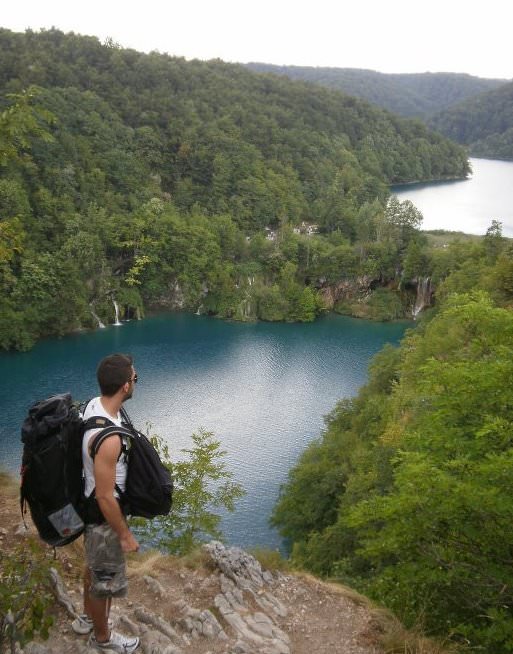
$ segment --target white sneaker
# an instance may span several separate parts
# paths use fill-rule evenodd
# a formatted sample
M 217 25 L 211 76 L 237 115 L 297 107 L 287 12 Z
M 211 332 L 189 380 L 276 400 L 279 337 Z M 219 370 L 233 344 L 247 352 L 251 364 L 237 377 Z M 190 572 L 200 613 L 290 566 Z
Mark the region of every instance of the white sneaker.
M 132 654 L 138 647 L 140 643 L 140 639 L 137 637 L 127 637 L 111 630 L 110 638 L 108 641 L 100 643 L 96 641 L 97 640 L 92 633 L 88 641 L 89 647 L 96 648 L 96 650 L 101 652 L 107 650 L 111 650 L 117 654 Z
M 76 634 L 83 635 L 87 635 L 93 631 L 93 623 L 90 617 L 85 614 L 81 614 L 71 623 L 71 627 Z M 109 618 L 108 623 L 109 630 L 113 626 L 111 621 Z

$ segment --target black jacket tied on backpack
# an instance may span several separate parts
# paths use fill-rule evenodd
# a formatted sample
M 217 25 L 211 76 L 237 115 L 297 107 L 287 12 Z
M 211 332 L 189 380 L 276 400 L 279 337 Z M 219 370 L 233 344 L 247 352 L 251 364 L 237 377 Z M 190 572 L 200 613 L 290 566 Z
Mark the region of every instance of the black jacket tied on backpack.
M 83 422 L 78 409 L 73 403 L 70 393 L 54 396 L 36 403 L 31 407 L 22 427 L 22 441 L 24 445 L 21 472 L 20 500 L 23 514 L 28 503 L 33 521 L 42 539 L 52 546 L 66 545 L 76 539 L 84 530 L 83 513 L 82 446 Z

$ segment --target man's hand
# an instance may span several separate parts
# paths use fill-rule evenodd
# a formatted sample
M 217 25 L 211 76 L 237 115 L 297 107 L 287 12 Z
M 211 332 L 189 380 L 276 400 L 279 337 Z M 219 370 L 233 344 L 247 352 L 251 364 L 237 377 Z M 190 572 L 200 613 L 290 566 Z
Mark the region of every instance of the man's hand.
M 120 538 L 120 542 L 122 550 L 125 553 L 138 551 L 139 545 L 137 541 L 130 531 L 127 535 Z

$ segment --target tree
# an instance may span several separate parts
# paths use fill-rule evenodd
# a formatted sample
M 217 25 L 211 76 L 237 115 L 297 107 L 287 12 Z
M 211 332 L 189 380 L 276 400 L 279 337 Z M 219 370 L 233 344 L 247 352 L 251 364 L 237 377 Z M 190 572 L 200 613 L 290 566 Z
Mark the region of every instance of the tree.
M 2 553 L 2 567 L 0 573 L 0 651 L 18 652 L 17 641 L 23 645 L 37 634 L 44 638 L 48 638 L 48 631 L 53 622 L 53 617 L 49 615 L 49 609 L 55 600 L 52 592 L 50 572 L 52 562 L 49 555 L 49 550 L 43 551 L 37 543 L 30 542 L 11 551 Z
M 491 224 L 488 228 L 484 237 L 484 248 L 490 261 L 495 261 L 504 248 L 506 241 L 502 235 L 502 223 L 497 220 L 492 220 Z
M 406 249 L 403 267 L 403 279 L 410 280 L 425 278 L 430 274 L 430 263 L 425 250 L 417 240 L 413 239 L 409 243 Z
M 53 117 L 51 113 L 39 106 L 35 105 L 34 101 L 38 94 L 38 89 L 33 87 L 20 94 L 11 94 L 12 105 L 0 113 L 0 166 L 4 166 L 10 161 L 19 158 L 23 152 L 30 149 L 31 137 L 37 137 L 50 142 L 52 138 L 44 124 L 53 122 Z
M 399 245 L 400 250 L 403 250 L 418 231 L 423 220 L 422 214 L 409 199 L 402 202 L 396 196 L 392 196 L 388 202 L 385 211 L 385 219 L 388 229 L 388 236 Z
M 513 449 L 513 420 L 508 381 L 513 373 L 513 319 L 510 312 L 495 308 L 483 294 L 472 297 L 466 296 L 454 297 L 446 308 L 429 323 L 424 333 L 412 334 L 406 349 L 401 378 L 393 393 L 388 423 L 381 440 L 395 445 L 392 482 L 386 493 L 374 492 L 358 502 L 340 519 L 340 529 L 352 530 L 358 541 L 358 555 L 369 571 L 360 588 L 399 613 L 402 619 L 411 625 L 423 613 L 427 626 L 440 632 L 451 630 L 492 652 L 511 652 L 513 595 L 511 522 L 513 518 L 513 503 L 510 492 Z M 355 573 L 355 568 L 346 560 L 342 567 Z
M 174 484 L 172 512 L 164 518 L 155 520 L 154 524 L 142 529 L 149 534 L 159 534 L 159 544 L 175 554 L 187 554 L 202 542 L 211 538 L 220 539 L 222 535 L 219 526 L 222 517 L 214 511 L 221 508 L 230 511 L 234 510 L 236 500 L 245 494 L 243 488 L 232 480 L 233 474 L 227 470 L 223 459 L 226 453 L 221 447 L 220 441 L 216 440 L 213 433 L 200 428 L 197 433 L 192 434 L 193 448 L 180 450 L 187 455 L 188 459 L 176 462 L 170 461 L 168 449 L 159 437 L 153 437 L 173 477 Z

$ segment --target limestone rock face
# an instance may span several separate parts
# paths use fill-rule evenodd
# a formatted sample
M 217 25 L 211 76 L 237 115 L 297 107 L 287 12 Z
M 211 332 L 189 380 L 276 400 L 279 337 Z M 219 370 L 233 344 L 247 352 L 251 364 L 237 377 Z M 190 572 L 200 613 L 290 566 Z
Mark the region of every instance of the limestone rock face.
M 342 300 L 351 301 L 363 300 L 368 296 L 371 291 L 373 280 L 371 277 L 365 275 L 340 281 L 335 284 L 327 285 L 322 285 L 319 290 L 328 309 L 332 309 L 336 303 Z
M 271 654 L 290 654 L 290 640 L 287 634 L 276 625 L 274 620 L 278 616 L 287 616 L 287 609 L 269 590 L 277 581 L 271 572 L 263 570 L 259 562 L 245 551 L 236 547 L 226 547 L 216 540 L 204 546 L 205 551 L 210 555 L 213 563 L 220 571 L 221 592 L 215 598 L 215 606 L 237 636 L 237 641 L 231 652 L 249 652 L 256 651 Z M 253 611 L 251 605 L 256 603 L 259 607 L 260 611 Z

